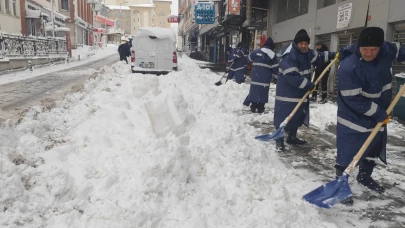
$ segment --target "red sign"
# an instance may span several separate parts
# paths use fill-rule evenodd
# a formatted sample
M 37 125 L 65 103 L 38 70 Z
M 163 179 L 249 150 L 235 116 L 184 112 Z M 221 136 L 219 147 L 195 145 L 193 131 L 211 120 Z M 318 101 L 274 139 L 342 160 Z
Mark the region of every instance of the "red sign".
M 95 15 L 95 17 L 96 21 L 103 25 L 112 26 L 116 25 L 115 24 L 115 21 L 109 19 L 103 16 L 99 15 Z
M 171 15 L 169 16 L 168 17 L 168 22 L 171 23 L 179 23 L 180 21 L 179 16 Z
M 240 7 L 241 0 L 228 0 L 228 9 L 229 13 L 227 14 L 232 15 L 240 15 L 240 13 L 241 5 Z

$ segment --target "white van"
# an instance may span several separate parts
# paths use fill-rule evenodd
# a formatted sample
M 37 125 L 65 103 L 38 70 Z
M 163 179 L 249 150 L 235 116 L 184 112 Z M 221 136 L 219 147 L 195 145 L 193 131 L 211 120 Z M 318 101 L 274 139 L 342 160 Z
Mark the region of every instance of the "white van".
M 147 27 L 140 27 L 132 42 L 131 53 L 131 63 L 132 73 L 150 73 L 159 75 L 162 74 L 166 74 L 172 71 L 177 71 L 178 68 L 177 63 L 176 40 L 176 36 L 173 30 L 169 28 Z

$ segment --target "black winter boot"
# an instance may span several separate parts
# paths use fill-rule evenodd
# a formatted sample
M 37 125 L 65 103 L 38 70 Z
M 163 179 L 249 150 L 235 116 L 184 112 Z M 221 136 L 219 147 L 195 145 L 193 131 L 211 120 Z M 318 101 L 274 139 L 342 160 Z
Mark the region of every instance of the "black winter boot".
M 276 149 L 282 152 L 284 152 L 284 138 L 280 138 L 276 140 Z
M 263 103 L 258 103 L 257 107 L 258 113 L 263 113 L 265 109 L 265 104 Z
M 257 103 L 251 103 L 250 108 L 252 112 L 252 113 L 256 113 L 257 105 Z
M 317 100 L 317 91 L 315 90 L 312 94 L 311 98 L 310 99 L 311 101 L 316 102 Z
M 322 95 L 322 99 L 317 103 L 324 104 L 327 102 L 327 92 L 324 92 L 323 90 Z
M 372 173 L 375 166 L 375 165 L 374 161 L 370 161 L 364 160 L 359 166 L 359 172 L 357 176 L 357 181 L 361 184 L 367 187 L 371 190 L 375 191 L 380 194 L 384 193 L 385 191 L 385 189 L 380 185 L 376 182 L 374 180 L 371 176 Z
M 335 167 L 336 171 L 336 179 L 337 179 L 343 175 L 344 171 L 347 167 L 338 165 L 336 163 Z M 352 196 L 350 196 L 345 199 L 339 202 L 345 205 L 350 206 L 354 204 L 354 201 Z
M 293 128 L 289 130 L 288 135 L 287 142 L 288 144 L 297 145 L 303 145 L 307 143 L 306 141 L 298 139 L 296 136 L 298 128 Z

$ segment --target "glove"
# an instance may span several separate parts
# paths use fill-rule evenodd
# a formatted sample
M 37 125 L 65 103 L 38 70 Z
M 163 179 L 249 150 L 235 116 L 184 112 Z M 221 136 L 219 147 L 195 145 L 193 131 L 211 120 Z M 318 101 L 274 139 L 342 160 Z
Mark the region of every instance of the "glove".
M 340 61 L 339 58 L 339 53 L 338 51 L 335 55 L 334 59 L 338 60 L 338 63 Z
M 315 91 L 316 86 L 315 85 L 313 82 L 309 82 L 307 87 L 310 92 L 313 93 L 311 92 Z
M 383 121 L 383 125 L 387 125 L 389 121 L 391 118 L 391 117 L 389 114 L 388 117 Z
M 311 91 L 312 94 L 316 89 L 316 86 L 314 85 L 312 90 Z

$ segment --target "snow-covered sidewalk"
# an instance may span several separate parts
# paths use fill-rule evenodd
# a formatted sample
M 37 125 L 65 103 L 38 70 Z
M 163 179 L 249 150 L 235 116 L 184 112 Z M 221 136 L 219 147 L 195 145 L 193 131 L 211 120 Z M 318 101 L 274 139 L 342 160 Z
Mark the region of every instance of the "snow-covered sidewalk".
M 33 71 L 25 70 L 14 71 L 9 73 L 3 74 L 0 75 L 0 85 L 22 80 L 58 71 L 63 70 L 74 68 L 80 66 L 105 58 L 114 54 L 118 55 L 117 46 L 110 44 L 106 47 L 97 49 L 89 51 L 90 46 L 85 46 L 72 50 L 72 57 L 69 63 L 57 63 L 46 66 L 33 66 Z M 94 53 L 94 56 L 89 54 Z M 116 56 L 117 60 L 120 58 Z M 79 58 L 79 54 L 80 56 L 80 61 Z
M 32 108 L 18 124 L 10 121 L 0 128 L 0 226 L 5 227 L 225 227 L 347 227 L 369 227 L 370 223 L 366 220 L 359 221 L 356 217 L 349 214 L 341 214 L 338 206 L 329 210 L 320 209 L 303 201 L 302 196 L 315 185 L 300 177 L 295 169 L 288 168 L 281 162 L 273 144 L 262 143 L 253 139 L 260 131 L 250 125 L 252 121 L 270 121 L 273 115 L 236 115 L 242 108 L 241 103 L 247 94 L 249 86 L 230 83 L 218 87 L 213 84 L 221 77 L 207 69 L 201 70 L 194 61 L 185 56 L 179 59 L 180 70 L 160 77 L 150 75 L 128 74 L 128 65 L 120 62 L 110 67 L 104 67 L 97 77 L 88 81 L 81 92 L 69 95 L 52 110 L 43 112 L 41 108 Z M 324 113 L 315 123 L 321 127 L 336 119 Z

